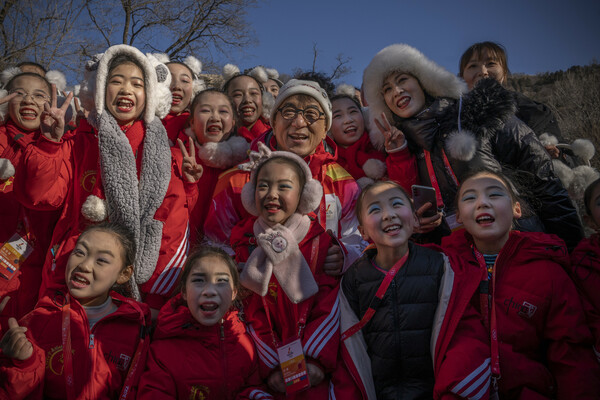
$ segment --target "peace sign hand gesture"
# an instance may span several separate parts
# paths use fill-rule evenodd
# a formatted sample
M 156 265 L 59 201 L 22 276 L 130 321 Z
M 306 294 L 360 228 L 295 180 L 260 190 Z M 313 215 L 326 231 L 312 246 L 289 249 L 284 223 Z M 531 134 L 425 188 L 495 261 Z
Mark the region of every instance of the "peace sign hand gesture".
M 13 92 L 15 93 L 8 94 L 0 99 L 0 105 L 8 102 L 18 94 L 19 93 Z
M 41 120 L 40 128 L 45 137 L 52 141 L 59 142 L 64 134 L 64 130 L 66 122 L 65 119 L 65 115 L 68 108 L 73 97 L 73 92 L 69 93 L 61 107 L 57 107 L 57 92 L 56 85 L 52 83 L 51 100 L 51 104 L 45 103 L 44 106 L 44 111 Z
M 183 174 L 185 178 L 188 182 L 193 183 L 197 182 L 201 177 L 203 173 L 203 169 L 201 165 L 196 163 L 196 154 L 194 142 L 192 138 L 189 138 L 189 153 L 186 149 L 181 139 L 177 139 L 178 145 L 182 153 L 183 157 Z
M 381 116 L 381 121 L 376 117 L 374 121 L 377 127 L 384 136 L 385 140 L 384 144 L 386 151 L 390 152 L 395 150 L 403 146 L 406 141 L 403 133 L 398 129 L 390 124 L 385 114 L 382 111 Z

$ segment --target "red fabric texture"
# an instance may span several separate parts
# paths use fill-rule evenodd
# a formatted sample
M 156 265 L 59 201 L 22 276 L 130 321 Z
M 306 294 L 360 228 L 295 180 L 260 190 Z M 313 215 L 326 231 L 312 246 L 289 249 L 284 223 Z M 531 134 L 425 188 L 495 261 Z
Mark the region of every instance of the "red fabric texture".
M 173 144 L 177 144 L 176 140 L 179 134 L 183 129 L 187 127 L 190 116 L 190 114 L 187 110 L 179 114 L 170 113 L 162 119 L 163 126 L 165 127 L 169 139 Z
M 238 135 L 246 139 L 247 142 L 250 143 L 271 129 L 269 123 L 261 116 L 252 126 L 248 127 L 244 126 L 240 126 L 237 131 Z
M 564 242 L 555 236 L 541 233 L 512 231 L 508 240 L 500 252 L 496 261 L 496 288 L 492 294 L 497 313 L 497 322 L 501 379 L 499 383 L 500 398 L 534 399 L 534 395 L 560 399 L 596 399 L 600 397 L 600 367 L 596 361 L 592 349 L 593 339 L 585 321 L 584 312 L 575 287 L 565 271 L 569 264 L 569 258 Z M 481 280 L 487 280 L 487 271 L 479 266 L 472 250 L 472 239 L 466 231 L 460 230 L 443 239 L 443 245 L 448 253 L 456 255 L 457 259 L 479 268 Z
M 376 149 L 371 143 L 368 132 L 365 131 L 358 141 L 351 145 L 345 148 L 341 146 L 337 145 L 337 162 L 352 175 L 355 180 L 366 176 L 363 166 L 368 159 L 376 159 L 384 163 L 386 162 L 386 157 L 384 153 Z
M 158 319 L 158 323 L 151 346 L 145 371 L 140 380 L 138 399 L 210 399 L 219 400 L 260 398 L 251 396 L 252 391 L 256 397 L 261 392 L 265 399 L 271 398 L 264 390 L 259 374 L 258 356 L 243 323 L 239 320 L 237 311 L 229 311 L 220 323 L 213 326 L 203 326 L 195 320 L 179 294 L 161 309 Z
M 116 311 L 97 322 L 91 330 L 83 307 L 74 299 L 70 298 L 70 323 L 74 386 L 77 399 L 113 399 L 118 398 L 139 343 L 143 325 L 148 326 L 150 319 L 149 310 L 146 306 L 112 292 L 111 296 L 119 307 Z M 19 324 L 28 328 L 26 334 L 34 348 L 33 355 L 24 362 L 3 357 L 0 358 L 0 381 L 3 388 L 10 398 L 55 399 L 67 399 L 62 352 L 62 309 L 66 296 L 61 292 L 56 292 L 49 296 L 42 297 L 36 309 L 20 320 Z M 136 388 L 142 368 L 138 368 L 138 373 L 134 376 L 132 389 L 129 393 L 127 399 L 135 399 Z M 149 340 L 146 336 L 140 352 L 140 366 L 144 366 Z M 136 303 L 138 310 L 130 304 Z M 93 340 L 89 339 L 93 333 Z

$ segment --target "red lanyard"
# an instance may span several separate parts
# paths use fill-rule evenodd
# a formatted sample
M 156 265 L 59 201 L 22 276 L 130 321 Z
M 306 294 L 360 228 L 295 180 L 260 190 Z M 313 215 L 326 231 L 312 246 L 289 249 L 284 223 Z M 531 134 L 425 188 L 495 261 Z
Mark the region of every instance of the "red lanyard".
M 341 338 L 344 341 L 362 329 L 371 319 L 374 315 L 380 303 L 395 275 L 404 264 L 408 258 L 409 252 L 407 251 L 405 255 L 397 262 L 394 265 L 387 273 L 379 287 L 374 297 L 371 301 L 367 310 L 360 321 L 342 333 Z
M 431 157 L 431 153 L 423 148 L 424 153 L 429 176 L 431 184 L 436 190 L 436 198 L 438 205 L 438 209 L 444 209 L 444 204 L 442 198 L 440 189 L 432 162 Z M 446 170 L 452 179 L 457 188 L 459 183 L 454 173 L 447 157 L 443 149 L 442 151 L 443 161 Z
M 137 302 L 131 300 L 125 299 L 124 301 L 133 307 L 142 317 L 142 326 L 140 330 L 140 339 L 130 367 L 127 374 L 121 393 L 118 400 L 123 400 L 128 398 L 131 393 L 131 389 L 134 383 L 134 379 L 137 375 L 137 372 L 140 366 L 140 356 L 143 351 L 146 333 L 145 317 Z
M 66 294 L 66 303 L 62 309 L 62 339 L 63 361 L 66 388 L 67 398 L 69 400 L 75 399 L 73 368 L 72 360 L 71 341 L 70 318 L 70 301 L 69 294 Z
M 489 324 L 491 343 L 491 369 L 496 380 L 500 379 L 501 374 L 500 371 L 499 350 L 495 302 L 493 298 L 495 294 L 496 272 L 497 270 L 495 261 L 492 271 L 491 294 L 491 312 Z M 473 252 L 478 262 L 485 272 L 487 278 L 487 265 L 483 256 L 473 245 L 472 248 Z M 483 308 L 486 310 L 484 316 L 487 317 L 487 311 L 490 306 L 487 301 L 481 299 L 482 309 L 482 313 L 484 313 Z M 489 299 L 489 295 L 484 296 Z

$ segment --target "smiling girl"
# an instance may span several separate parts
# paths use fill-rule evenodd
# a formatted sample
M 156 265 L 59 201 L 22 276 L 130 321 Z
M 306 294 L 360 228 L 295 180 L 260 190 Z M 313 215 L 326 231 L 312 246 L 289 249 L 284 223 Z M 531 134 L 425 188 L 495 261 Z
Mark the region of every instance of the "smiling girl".
M 535 232 L 520 232 L 513 229 L 513 223 L 521 214 L 522 210 L 511 183 L 504 177 L 491 171 L 478 171 L 465 178 L 457 195 L 457 218 L 464 226 L 464 230 L 457 231 L 443 241 L 444 249 L 463 263 L 479 270 L 475 273 L 480 281 L 478 306 L 491 339 L 492 372 L 494 387 L 501 399 L 597 399 L 600 392 L 600 370 L 592 351 L 593 340 L 585 320 L 584 312 L 574 285 L 565 271 L 569 266 L 569 256 L 563 241 L 553 235 Z
M 262 390 L 258 369 L 258 358 L 253 344 L 233 305 L 239 291 L 239 277 L 236 264 L 224 251 L 211 247 L 201 247 L 188 256 L 182 275 L 181 292 L 161 309 L 145 372 L 141 378 L 138 399 L 231 399 L 272 399 L 271 395 Z
M 126 289 L 132 275 L 136 248 L 132 233 L 120 225 L 109 223 L 104 223 L 87 228 L 80 236 L 64 268 L 67 290 L 58 290 L 41 298 L 35 309 L 18 322 L 12 317 L 8 323 L 8 330 L 0 342 L 2 357 L 0 361 L 0 380 L 9 398 L 88 399 L 110 398 L 133 399 L 144 363 L 149 343 L 146 327 L 150 320 L 150 314 L 147 306 L 119 294 L 112 289 L 118 287 Z
M 17 172 L 16 191 L 21 201 L 28 207 L 36 209 L 64 209 L 54 231 L 51 247 L 44 264 L 42 290 L 64 284 L 63 262 L 72 249 L 80 231 L 90 224 L 108 219 L 125 225 L 134 233 L 138 250 L 133 287 L 137 299 L 142 299 L 154 309 L 156 314 L 172 293 L 184 262 L 189 240 L 188 214 L 195 202 L 201 169 L 182 144 L 179 149 L 170 148 L 165 130 L 159 118 L 169 109 L 172 97 L 168 88 L 170 76 L 166 67 L 143 54 L 133 47 L 118 44 L 87 64 L 87 80 L 80 95 L 91 111 L 88 121 L 81 121 L 76 135 L 63 135 L 64 120 L 59 109 L 52 107 L 48 112 L 53 119 L 53 125 L 25 152 L 21 166 Z M 190 142 L 189 152 L 194 154 L 194 143 Z

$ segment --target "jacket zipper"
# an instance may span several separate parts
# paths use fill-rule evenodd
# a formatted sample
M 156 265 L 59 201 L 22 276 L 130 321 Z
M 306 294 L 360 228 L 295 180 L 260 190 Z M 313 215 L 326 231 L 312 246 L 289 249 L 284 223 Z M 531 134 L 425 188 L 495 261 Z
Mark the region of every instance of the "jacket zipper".
M 220 326 L 220 344 L 221 354 L 223 373 L 224 383 L 223 388 L 224 392 L 222 398 L 227 400 L 228 396 L 228 389 L 227 361 L 225 349 L 225 337 L 223 321 L 221 321 Z

